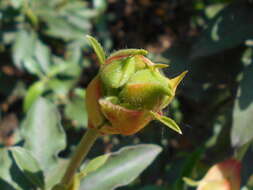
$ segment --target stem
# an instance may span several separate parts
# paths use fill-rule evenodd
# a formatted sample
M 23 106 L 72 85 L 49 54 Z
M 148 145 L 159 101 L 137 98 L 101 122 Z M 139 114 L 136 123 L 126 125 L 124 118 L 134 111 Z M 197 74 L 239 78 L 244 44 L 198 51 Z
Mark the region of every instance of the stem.
M 63 177 L 60 184 L 65 186 L 68 187 L 71 183 L 77 169 L 86 156 L 99 135 L 98 129 L 88 128 L 87 132 L 85 134 L 82 138 L 74 154 L 71 159 Z

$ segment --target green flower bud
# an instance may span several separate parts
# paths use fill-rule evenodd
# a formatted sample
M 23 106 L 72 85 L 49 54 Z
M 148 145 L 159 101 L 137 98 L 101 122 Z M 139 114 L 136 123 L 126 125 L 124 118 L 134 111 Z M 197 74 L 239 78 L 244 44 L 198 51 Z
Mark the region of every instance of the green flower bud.
M 161 73 L 160 69 L 165 67 L 168 65 L 160 64 L 156 64 L 152 62 L 144 56 L 147 52 L 144 50 L 128 49 L 126 50 L 121 50 L 114 53 L 105 60 L 101 59 L 105 54 L 98 55 L 101 65 L 99 74 L 90 84 L 87 89 L 87 96 L 86 101 L 89 117 L 89 123 L 90 127 L 99 127 L 102 133 L 111 134 L 122 134 L 129 135 L 135 133 L 144 127 L 149 122 L 154 119 L 161 121 L 161 122 L 180 133 L 182 132 L 175 122 L 171 119 L 161 115 L 163 108 L 168 105 L 175 95 L 175 91 L 178 85 L 185 75 L 186 71 L 174 79 L 167 78 Z M 101 47 L 95 39 L 91 37 L 89 37 L 91 43 L 97 54 L 101 51 Z

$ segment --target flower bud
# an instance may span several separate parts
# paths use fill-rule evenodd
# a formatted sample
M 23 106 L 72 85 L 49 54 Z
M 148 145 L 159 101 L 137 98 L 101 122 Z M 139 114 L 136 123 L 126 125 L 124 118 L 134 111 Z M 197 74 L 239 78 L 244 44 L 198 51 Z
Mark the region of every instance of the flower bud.
M 203 179 L 198 182 L 195 182 L 190 179 L 186 178 L 184 178 L 185 182 L 189 185 L 198 187 L 197 190 L 214 190 L 212 189 L 219 190 L 240 190 L 240 183 L 241 179 L 240 175 L 241 165 L 240 161 L 233 159 L 229 159 L 222 162 L 216 164 L 210 168 L 206 174 Z
M 240 190 L 240 177 L 241 163 L 238 161 L 234 159 L 230 159 L 216 164 L 209 169 L 207 173 L 201 181 L 199 186 L 197 190 L 207 190 L 211 189 L 224 190 Z
M 181 73 L 178 77 L 171 79 L 167 78 L 161 73 L 160 69 L 165 67 L 168 65 L 160 64 L 155 64 L 145 57 L 147 51 L 140 49 L 131 49 L 121 50 L 114 53 L 106 59 L 99 43 L 93 38 L 89 36 L 88 38 L 98 57 L 101 64 L 99 73 L 91 82 L 87 88 L 87 93 L 86 102 L 89 118 L 89 127 L 95 127 L 99 129 L 101 133 L 108 134 L 117 134 L 130 135 L 136 133 L 149 123 L 150 121 L 155 119 L 160 121 L 174 130 L 181 133 L 181 130 L 173 120 L 162 115 L 162 109 L 168 105 L 175 95 L 176 88 L 187 72 Z

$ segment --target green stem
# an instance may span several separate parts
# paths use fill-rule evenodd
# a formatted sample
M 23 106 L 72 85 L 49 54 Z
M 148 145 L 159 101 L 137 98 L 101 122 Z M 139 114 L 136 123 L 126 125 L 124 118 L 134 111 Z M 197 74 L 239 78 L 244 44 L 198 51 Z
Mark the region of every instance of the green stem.
M 95 142 L 97 138 L 99 135 L 99 133 L 97 129 L 88 128 L 87 132 L 86 132 L 76 150 L 70 161 L 68 166 L 62 179 L 60 183 L 62 185 L 67 187 L 72 184 L 71 183 L 76 171 L 79 167 L 81 163 L 84 159 L 90 150 L 92 146 Z

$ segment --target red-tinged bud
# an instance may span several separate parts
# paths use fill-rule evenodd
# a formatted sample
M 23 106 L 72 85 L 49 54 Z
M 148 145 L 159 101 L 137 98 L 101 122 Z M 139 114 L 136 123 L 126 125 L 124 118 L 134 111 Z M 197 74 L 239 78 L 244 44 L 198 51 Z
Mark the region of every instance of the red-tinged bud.
M 189 178 L 183 178 L 183 179 L 187 185 L 191 186 L 197 186 L 197 190 L 240 190 L 240 185 L 241 177 L 240 173 L 241 169 L 241 162 L 232 158 L 216 164 L 210 168 L 202 180 L 199 181 L 195 181 Z
M 240 190 L 240 184 L 241 178 L 240 173 L 241 169 L 241 165 L 240 161 L 233 159 L 229 159 L 214 165 L 208 171 L 200 183 L 197 190 L 207 190 L 211 189 L 224 190 Z
M 99 129 L 101 133 L 108 134 L 117 134 L 130 135 L 136 133 L 149 123 L 151 120 L 156 119 L 175 130 L 181 134 L 181 130 L 173 120 L 161 115 L 163 108 L 168 105 L 175 95 L 176 88 L 187 72 L 185 72 L 173 79 L 166 78 L 159 70 L 167 66 L 163 64 L 155 64 L 145 57 L 148 51 L 140 49 L 131 49 L 121 50 L 114 53 L 106 59 L 101 47 L 95 39 L 91 37 L 88 37 L 96 53 L 101 64 L 100 71 L 98 75 L 90 84 L 87 89 L 87 94 L 86 101 L 89 118 L 89 127 L 95 127 Z

